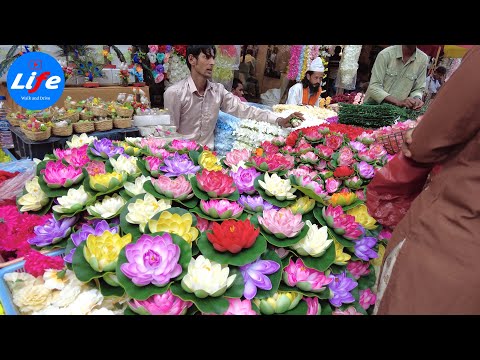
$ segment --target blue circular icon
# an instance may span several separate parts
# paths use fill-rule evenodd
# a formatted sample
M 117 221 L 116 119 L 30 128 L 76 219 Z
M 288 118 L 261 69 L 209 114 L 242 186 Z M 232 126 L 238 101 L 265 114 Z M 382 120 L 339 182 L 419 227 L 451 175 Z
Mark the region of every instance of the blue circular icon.
M 49 107 L 55 104 L 61 96 L 63 92 L 65 84 L 64 74 L 61 66 L 55 58 L 45 53 L 39 52 L 30 52 L 20 56 L 14 61 L 7 73 L 7 88 L 11 97 L 18 105 L 29 110 L 41 110 Z

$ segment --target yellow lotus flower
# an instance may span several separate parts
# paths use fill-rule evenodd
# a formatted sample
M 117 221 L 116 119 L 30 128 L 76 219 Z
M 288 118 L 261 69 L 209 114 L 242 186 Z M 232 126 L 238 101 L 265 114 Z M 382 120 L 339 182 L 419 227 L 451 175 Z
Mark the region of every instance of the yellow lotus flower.
M 163 211 L 159 216 L 158 220 L 149 220 L 148 224 L 149 228 L 152 233 L 162 231 L 171 233 L 176 234 L 180 236 L 191 245 L 193 241 L 197 239 L 199 232 L 195 227 L 192 227 L 193 219 L 190 213 L 185 214 L 181 216 L 178 214 L 173 214 L 167 211 Z
M 291 210 L 293 214 L 297 214 L 299 213 L 303 215 L 311 211 L 315 206 L 316 201 L 312 199 L 307 196 L 303 196 L 303 197 L 298 198 L 294 204 L 288 207 L 291 209 Z
M 113 234 L 106 230 L 102 235 L 98 236 L 91 234 L 87 238 L 86 243 L 83 249 L 83 253 L 86 260 L 95 271 L 100 272 L 114 271 L 116 266 L 119 254 L 122 248 L 131 242 L 132 238 L 131 234 L 127 234 L 121 238 L 119 234 Z
M 375 219 L 368 214 L 368 211 L 366 205 L 362 204 L 361 204 L 349 210 L 347 210 L 347 214 L 351 215 L 355 217 L 355 221 L 359 223 L 365 228 L 369 230 L 373 230 L 373 229 L 377 228 L 376 221 Z
M 97 137 L 93 137 L 89 136 L 85 133 L 83 133 L 79 136 L 77 135 L 73 135 L 70 141 L 65 142 L 69 148 L 78 148 L 86 144 L 90 144 L 95 140 L 97 140 Z
M 347 206 L 351 204 L 357 200 L 357 197 L 355 193 L 351 192 L 337 192 L 339 193 L 334 193 L 329 201 L 333 206 L 337 206 L 338 205 L 343 206 Z
M 222 166 L 220 165 L 219 164 L 218 158 L 210 151 L 206 150 L 204 150 L 199 157 L 198 161 L 200 166 L 205 169 L 211 171 L 218 171 L 222 170 Z
M 36 176 L 28 181 L 25 186 L 26 194 L 17 199 L 18 205 L 22 205 L 19 212 L 35 211 L 39 210 L 49 202 L 49 198 L 43 191 L 40 186 L 38 182 L 38 177 Z
M 146 225 L 151 218 L 156 214 L 171 207 L 171 200 L 163 199 L 157 200 L 152 194 L 146 193 L 143 199 L 137 199 L 135 202 L 128 205 L 128 213 L 126 217 L 127 222 L 139 225 L 140 231 L 144 232 Z
M 89 183 L 91 188 L 97 191 L 101 192 L 105 192 L 114 188 L 122 184 L 126 181 L 128 176 L 127 173 L 123 172 L 122 173 L 112 172 L 113 173 L 99 174 L 89 177 Z
M 335 240 L 334 240 L 336 256 L 334 262 L 334 264 L 341 265 L 346 265 L 349 260 L 351 259 L 351 255 L 348 254 L 343 252 L 343 250 L 344 246 L 343 246 L 338 242 Z
M 371 259 L 370 262 L 373 266 L 381 266 L 385 252 L 385 245 L 384 247 L 381 243 L 379 246 L 378 253 L 378 257 L 374 259 Z

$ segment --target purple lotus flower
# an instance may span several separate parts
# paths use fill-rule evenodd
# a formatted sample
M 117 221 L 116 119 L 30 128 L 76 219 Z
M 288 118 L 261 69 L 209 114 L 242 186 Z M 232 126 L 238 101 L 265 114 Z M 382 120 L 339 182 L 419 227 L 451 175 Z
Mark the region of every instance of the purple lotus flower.
M 378 255 L 372 248 L 376 245 L 377 239 L 373 237 L 363 237 L 363 238 L 355 243 L 354 252 L 357 257 L 365 261 L 369 261 L 371 259 L 376 258 L 379 256 Z
M 336 307 L 340 307 L 344 303 L 352 303 L 356 300 L 350 292 L 352 290 L 359 284 L 352 279 L 346 276 L 345 272 L 338 275 L 331 275 L 334 279 L 329 285 L 329 289 L 333 294 L 333 298 L 329 299 L 331 304 Z
M 251 168 L 245 169 L 241 167 L 235 172 L 230 172 L 230 175 L 233 179 L 235 183 L 240 194 L 244 193 L 248 194 L 252 194 L 256 192 L 254 185 L 254 180 L 261 174 L 255 168 Z
M 280 209 L 280 208 L 264 200 L 263 199 L 260 195 L 256 196 L 245 195 L 241 195 L 238 201 L 236 201 L 246 209 L 253 212 L 261 212 L 264 210 L 276 209 L 276 210 Z
M 366 310 L 372 305 L 375 305 L 376 299 L 376 295 L 370 290 L 372 289 L 367 289 L 363 290 L 360 290 L 359 295 L 359 302 L 360 306 Z
M 73 256 L 77 247 L 84 241 L 88 238 L 88 235 L 92 234 L 96 236 L 101 236 L 105 231 L 109 231 L 113 234 L 119 233 L 119 227 L 115 226 L 111 228 L 108 222 L 104 220 L 96 219 L 90 224 L 83 224 L 80 230 L 75 233 L 71 234 L 71 239 L 75 246 L 64 258 L 65 262 L 72 263 L 73 261 Z
M 371 165 L 364 161 L 362 161 L 357 164 L 357 169 L 359 173 L 360 176 L 365 179 L 372 179 L 375 173 L 373 165 Z
M 72 226 L 77 222 L 77 216 L 73 216 L 75 217 L 65 218 L 57 221 L 54 217 L 50 218 L 44 225 L 38 225 L 34 227 L 34 232 L 36 236 L 28 240 L 27 240 L 29 244 L 41 247 L 58 243 L 69 235 L 70 235 Z
M 107 138 L 104 138 L 100 140 L 94 140 L 93 143 L 93 147 L 90 148 L 90 151 L 94 154 L 103 158 L 107 159 L 114 156 L 115 155 L 124 153 L 124 148 L 113 145 L 112 140 L 111 140 Z
M 156 286 L 161 287 L 169 283 L 170 280 L 181 274 L 182 268 L 178 262 L 180 257 L 180 247 L 173 243 L 170 233 L 166 233 L 161 236 L 142 235 L 136 243 L 126 245 L 125 250 L 125 254 L 128 261 L 120 266 L 121 271 L 134 282 L 133 283 L 138 286 L 145 286 L 151 283 Z
M 350 144 L 351 147 L 357 151 L 357 152 L 366 150 L 368 148 L 364 144 L 358 141 L 351 141 Z
M 272 285 L 270 279 L 266 275 L 272 274 L 279 270 L 280 266 L 277 262 L 270 260 L 265 260 L 257 259 L 257 260 L 249 264 L 240 267 L 240 270 L 243 277 L 245 286 L 244 291 L 244 297 L 249 300 L 253 299 L 256 295 L 258 288 L 265 290 L 272 290 Z
M 175 176 L 179 176 L 185 174 L 194 174 L 200 170 L 200 166 L 195 166 L 192 160 L 190 160 L 189 156 L 186 154 L 181 155 L 176 152 L 172 157 L 165 158 L 164 161 L 165 165 L 159 168 L 159 170 L 165 172 L 165 176 L 171 177 Z
M 330 194 L 332 194 L 338 191 L 339 188 L 343 181 L 332 178 L 327 178 L 325 181 L 325 187 L 326 191 Z

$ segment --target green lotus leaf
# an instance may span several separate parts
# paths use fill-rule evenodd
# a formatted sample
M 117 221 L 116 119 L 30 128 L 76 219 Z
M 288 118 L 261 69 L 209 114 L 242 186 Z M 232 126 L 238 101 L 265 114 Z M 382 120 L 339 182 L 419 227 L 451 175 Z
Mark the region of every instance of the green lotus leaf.
M 375 283 L 376 279 L 376 275 L 374 266 L 370 265 L 369 267 L 370 273 L 366 276 L 362 276 L 357 280 L 358 284 L 358 289 L 360 290 L 364 290 L 373 287 Z
M 319 292 L 315 292 L 307 291 L 301 289 L 297 287 L 293 287 L 289 286 L 282 282 L 279 287 L 278 291 L 295 292 L 300 293 L 308 297 L 316 297 L 320 299 L 329 299 L 333 297 L 333 293 L 329 290 L 328 285 L 326 285 L 324 290 Z
M 140 170 L 143 175 L 146 176 L 151 176 L 150 172 L 147 169 L 145 165 L 145 160 L 137 159 L 137 166 Z
M 306 266 L 323 272 L 327 270 L 331 266 L 335 260 L 336 255 L 335 250 L 335 246 L 333 242 L 332 242 L 324 254 L 319 257 L 303 256 L 297 254 L 297 256 L 301 258 L 305 265 Z M 291 250 L 295 252 L 296 254 L 295 249 Z
M 229 302 L 226 298 L 222 296 L 218 297 L 212 297 L 200 298 L 196 297 L 193 293 L 188 293 L 182 288 L 180 283 L 174 283 L 171 287 L 172 293 L 180 298 L 185 301 L 189 301 L 193 302 L 198 309 L 203 313 L 208 313 L 223 314 L 227 310 L 229 306 Z
M 121 297 L 125 294 L 125 290 L 120 286 L 112 286 L 107 283 L 103 278 L 99 278 L 100 291 L 103 296 L 106 297 Z

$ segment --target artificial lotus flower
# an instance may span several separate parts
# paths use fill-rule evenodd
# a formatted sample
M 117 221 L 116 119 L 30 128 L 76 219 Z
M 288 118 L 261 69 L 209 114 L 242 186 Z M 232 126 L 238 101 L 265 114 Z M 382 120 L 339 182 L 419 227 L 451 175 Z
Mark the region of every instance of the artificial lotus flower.
M 91 216 L 99 217 L 104 219 L 108 219 L 116 216 L 118 212 L 122 209 L 126 202 L 119 194 L 115 193 L 111 196 L 105 196 L 102 200 L 96 201 L 93 205 L 87 206 L 87 211 Z
M 304 238 L 297 243 L 290 246 L 293 249 L 300 255 L 302 256 L 321 257 L 331 245 L 334 240 L 328 239 L 327 227 L 323 226 L 319 229 L 317 224 L 312 224 L 310 220 L 306 220 L 306 224 L 309 228 L 309 230 Z
M 270 280 L 266 275 L 272 274 L 276 272 L 280 269 L 280 265 L 276 261 L 270 260 L 263 260 L 259 258 L 251 263 L 244 265 L 239 268 L 243 278 L 244 284 L 244 297 L 249 300 L 253 299 L 256 295 L 258 289 L 267 290 L 272 290 L 272 284 Z
M 149 173 L 150 172 L 152 176 L 157 177 L 159 176 L 160 171 L 159 169 L 163 162 L 160 158 L 153 156 L 148 156 L 146 157 L 145 158 L 145 166 Z
M 131 242 L 132 238 L 131 234 L 127 234 L 122 237 L 117 233 L 113 234 L 109 231 L 105 231 L 101 235 L 97 236 L 93 234 L 88 235 L 85 245 L 83 249 L 83 254 L 85 259 L 96 272 L 104 272 L 115 271 L 116 266 L 121 249 Z
M 108 159 L 112 165 L 115 172 L 120 173 L 123 171 L 130 175 L 135 176 L 136 176 L 140 175 L 141 171 L 137 166 L 137 162 L 138 158 L 131 156 L 120 155 L 117 159 L 113 158 Z
M 179 176 L 174 179 L 162 175 L 157 178 L 151 180 L 152 184 L 157 192 L 160 194 L 162 194 L 171 199 L 183 200 L 187 200 L 193 197 L 194 195 L 190 182 L 183 176 Z
M 198 159 L 198 162 L 200 166 L 204 169 L 211 171 L 218 171 L 222 170 L 222 166 L 219 164 L 219 160 L 218 159 L 212 152 L 208 150 L 204 150 L 200 155 Z
M 330 275 L 334 280 L 328 285 L 330 290 L 333 294 L 333 297 L 329 299 L 330 302 L 333 306 L 338 307 L 345 303 L 352 303 L 356 300 L 350 292 L 359 284 L 354 280 L 346 276 L 345 272 L 338 275 Z
M 295 216 L 289 208 L 283 208 L 279 210 L 272 209 L 263 211 L 263 217 L 259 216 L 258 218 L 258 222 L 267 233 L 272 234 L 279 239 L 292 238 L 299 234 L 305 224 L 302 220 L 302 214 L 296 214 Z
M 89 136 L 85 133 L 80 134 L 82 135 L 73 135 L 70 141 L 66 141 L 67 146 L 70 148 L 79 148 L 86 144 L 89 145 L 98 138 L 93 136 Z
M 344 237 L 349 240 L 356 240 L 360 238 L 363 234 L 362 227 L 355 221 L 355 217 L 344 213 L 340 205 L 334 207 L 331 205 L 327 205 L 329 206 L 322 209 L 322 215 L 326 222 L 329 227 L 333 229 L 336 233 Z
M 227 265 L 223 265 L 205 258 L 202 254 L 195 258 L 191 258 L 188 267 L 188 271 L 181 281 L 182 288 L 187 292 L 192 293 L 199 298 L 206 298 L 207 296 L 216 297 L 223 295 L 228 288 L 232 285 L 237 275 L 235 274 L 229 276 L 230 270 Z
M 333 154 L 334 150 L 333 151 L 330 147 L 320 144 L 315 147 L 315 148 L 318 152 L 318 156 L 323 159 L 329 160 Z
M 346 211 L 346 213 L 355 217 L 355 221 L 360 224 L 365 228 L 369 230 L 373 230 L 377 228 L 376 221 L 375 219 L 368 214 L 368 211 L 366 205 L 362 204 L 359 205 Z
M 319 302 L 318 297 L 314 296 L 315 297 L 304 297 L 303 299 L 307 304 L 307 314 L 305 315 L 320 315 L 321 311 L 321 307 L 319 306 Z
M 193 161 L 189 158 L 190 157 L 186 154 L 181 155 L 176 152 L 174 155 L 166 158 L 164 158 L 164 166 L 159 167 L 159 170 L 165 173 L 165 176 L 171 177 L 183 175 L 194 174 L 200 170 L 200 166 L 195 166 Z
M 271 140 L 272 144 L 273 144 L 280 147 L 285 145 L 286 141 L 286 139 L 282 136 L 279 136 L 275 137 Z
M 138 199 L 133 203 L 128 204 L 128 212 L 125 218 L 127 222 L 134 224 L 138 224 L 141 232 L 145 232 L 145 226 L 154 215 L 171 207 L 171 200 L 165 199 L 161 199 L 157 200 L 152 194 L 146 193 L 143 199 Z
M 325 145 L 335 151 L 335 150 L 339 149 L 342 144 L 343 140 L 343 136 L 333 135 L 333 134 L 325 137 Z
M 302 138 L 294 149 L 296 153 L 301 154 L 305 154 L 309 152 L 312 152 L 314 149 L 312 145 L 304 139 Z
M 209 221 L 203 218 L 202 218 L 195 214 L 196 220 L 197 218 L 197 223 L 196 228 L 202 233 L 208 230 L 211 230 L 213 226 L 214 221 Z
M 333 177 L 333 171 L 326 169 L 319 169 L 317 166 L 317 168 L 319 171 L 319 175 L 321 179 L 325 180 L 329 178 Z
M 85 167 L 89 176 L 93 176 L 99 174 L 105 174 L 106 172 L 105 167 L 105 163 L 101 161 L 95 160 L 91 161 Z
M 298 167 L 287 172 L 287 176 L 293 175 L 298 184 L 301 180 L 300 179 L 304 176 L 309 176 L 310 179 L 316 178 L 317 172 L 308 167 L 304 165 L 302 165 Z
M 124 148 L 124 153 L 131 156 L 136 156 L 138 157 L 141 153 L 141 149 L 135 146 L 133 146 L 127 143 L 128 142 L 119 142 L 118 145 Z
M 381 244 L 380 243 L 378 250 L 378 257 L 370 260 L 370 262 L 373 266 L 377 266 L 377 267 L 381 266 L 385 252 L 385 246 Z
M 336 193 L 341 185 L 342 183 L 342 181 L 330 177 L 325 180 L 325 187 L 326 191 L 330 194 Z
M 80 182 L 84 176 L 81 168 L 76 168 L 71 165 L 67 165 L 63 164 L 61 160 L 56 161 L 47 161 L 45 169 L 40 171 L 48 187 L 52 188 L 69 187 Z
M 385 228 L 384 228 L 379 232 L 378 236 L 378 240 L 380 241 L 385 240 L 390 240 L 392 236 L 392 232 L 389 230 Z
M 145 300 L 139 300 L 133 299 L 127 303 L 129 308 L 136 313 L 142 315 L 185 315 L 187 311 L 193 304 L 192 302 L 183 300 L 175 295 L 168 289 L 164 294 L 156 294 L 151 296 Z
M 268 315 L 279 314 L 284 313 L 295 308 L 303 297 L 301 293 L 292 292 L 278 291 L 271 297 L 264 299 L 254 299 L 254 302 L 260 310 L 262 314 Z
M 143 149 L 145 153 L 149 155 L 153 155 L 153 157 L 157 157 L 161 159 L 168 157 L 172 155 L 173 154 L 163 148 L 155 147 L 157 146 L 148 146 Z
M 334 264 L 339 265 L 346 265 L 349 260 L 351 259 L 351 255 L 348 254 L 343 252 L 344 246 L 343 246 L 338 242 L 335 240 L 334 239 L 335 249 L 335 253 L 336 253 L 335 257 Z
M 376 159 L 379 159 L 388 154 L 387 153 L 387 152 L 383 145 L 376 143 L 377 144 L 373 143 L 375 144 L 370 145 L 369 149 L 370 155 Z
M 256 166 L 264 171 L 275 171 L 288 170 L 294 168 L 294 157 L 289 155 L 283 155 L 279 153 L 274 154 L 268 154 L 266 157 L 254 156 L 251 157 L 251 161 L 256 164 Z
M 252 309 L 252 305 L 251 301 L 247 299 L 243 300 L 242 300 L 238 298 L 228 298 L 229 303 L 229 307 L 228 308 L 223 314 L 224 315 L 257 315 L 257 313 Z
M 193 216 L 189 213 L 180 216 L 180 215 L 175 213 L 173 214 L 167 210 L 162 212 L 157 220 L 150 219 L 148 222 L 149 228 L 152 233 L 164 231 L 181 236 L 184 240 L 190 244 L 198 238 L 199 232 L 196 228 L 192 226 L 193 222 Z
M 376 159 L 374 154 L 369 151 L 371 150 L 366 149 L 362 151 L 359 151 L 357 155 L 360 160 L 365 162 L 370 163 L 374 162 Z
M 264 151 L 265 154 L 273 154 L 278 153 L 279 149 L 278 146 L 277 146 L 273 144 L 269 141 L 264 141 L 260 144 L 260 148 Z
M 303 154 L 298 158 L 303 162 L 306 163 L 313 164 L 317 163 L 319 159 L 315 154 L 314 152 L 310 151 Z
M 78 148 L 68 149 L 63 149 L 57 148 L 52 151 L 58 160 L 62 160 L 63 159 L 70 165 L 80 168 L 84 166 L 91 161 L 87 155 L 87 151 L 88 145 L 86 144 Z
M 334 193 L 331 197 L 329 201 L 330 204 L 334 206 L 346 206 L 350 205 L 356 201 L 357 199 L 356 194 L 348 191 L 349 190 L 343 189 L 342 188 L 342 192 Z
M 199 146 L 195 141 L 189 140 L 178 139 L 174 139 L 169 145 L 169 147 L 175 150 L 180 151 L 185 151 L 198 150 Z
M 338 166 L 333 173 L 333 176 L 340 179 L 344 179 L 354 174 L 354 170 L 351 168 L 347 166 Z
M 140 138 L 140 142 L 138 143 L 130 141 L 133 144 L 137 144 L 136 146 L 142 147 L 149 146 L 154 146 L 159 148 L 163 148 L 166 144 L 168 142 L 164 139 L 152 137 L 148 137 L 146 138 Z M 127 138 L 126 139 L 128 142 Z
M 82 185 L 77 189 L 70 188 L 67 193 L 67 195 L 61 196 L 56 199 L 59 205 L 54 205 L 52 208 L 54 212 L 65 214 L 71 214 L 76 212 L 84 207 L 91 196 L 84 190 L 84 186 Z
M 365 132 L 364 132 L 355 139 L 358 141 L 359 141 L 364 144 L 367 145 L 373 144 L 375 142 L 375 138 L 371 135 Z
M 123 154 L 124 152 L 124 147 L 115 146 L 111 140 L 107 138 L 104 138 L 100 140 L 94 140 L 92 145 L 90 148 L 91 153 L 95 155 L 103 158 L 108 159 L 116 155 Z
M 196 176 L 197 182 L 200 189 L 208 194 L 211 198 L 226 197 L 234 193 L 236 189 L 234 181 L 232 177 L 226 174 L 221 171 L 212 171 L 204 170 L 200 173 L 197 173 Z
M 372 305 L 375 305 L 376 300 L 376 296 L 369 288 L 362 290 L 359 291 L 359 303 L 362 308 L 366 310 Z
M 370 273 L 369 266 L 369 262 L 355 261 L 350 261 L 347 265 L 347 270 L 353 275 L 355 279 L 359 279 L 361 276 L 365 276 L 369 274 Z
M 247 194 L 254 194 L 256 191 L 254 187 L 254 180 L 261 174 L 255 168 L 251 168 L 245 169 L 240 166 L 236 172 L 231 171 L 230 173 L 240 194 L 244 193 Z
M 147 176 L 141 175 L 135 179 L 135 182 L 128 182 L 124 183 L 124 188 L 126 192 L 129 196 L 133 197 L 137 195 L 146 193 L 146 191 L 143 187 L 144 183 L 148 181 L 153 179 L 149 176 Z
M 363 183 L 363 182 L 358 176 L 354 176 L 344 181 L 344 185 L 349 188 L 355 190 L 359 189 Z
M 373 165 L 371 165 L 364 161 L 362 161 L 358 163 L 357 162 L 356 167 L 357 171 L 360 176 L 365 179 L 370 179 L 374 177 L 375 171 Z
M 344 147 L 339 150 L 339 154 L 337 160 L 338 166 L 350 166 L 355 162 L 354 155 L 352 151 L 349 147 Z
M 358 189 L 360 190 L 356 190 L 356 192 L 355 192 L 358 199 L 362 201 L 366 201 L 366 191 L 363 189 Z
M 366 150 L 367 148 L 364 144 L 358 141 L 350 141 L 349 145 L 355 150 L 357 151 L 357 152 Z
M 234 149 L 227 153 L 225 159 L 224 158 L 224 163 L 231 168 L 232 168 L 233 171 L 237 171 L 238 167 L 243 166 L 248 159 L 250 158 L 250 153 L 247 149 L 237 150 L 239 149 Z
M 265 200 L 259 195 L 255 196 L 249 196 L 241 195 L 238 201 L 239 204 L 244 207 L 244 209 L 254 212 L 261 212 L 264 210 L 274 209 L 278 209 L 280 208 L 276 206 L 271 204 Z
M 294 193 L 296 189 L 292 187 L 289 179 L 282 179 L 275 173 L 270 176 L 267 172 L 264 176 L 264 181 L 260 180 L 258 181 L 259 185 L 263 188 L 268 196 L 274 197 L 279 201 L 296 199 L 296 196 Z
M 291 257 L 289 263 L 285 268 L 283 274 L 283 280 L 288 286 L 297 287 L 303 291 L 320 292 L 326 289 L 326 286 L 332 282 L 334 279 L 317 270 L 306 267 L 301 258 L 298 258 L 295 263 Z
M 238 253 L 244 249 L 247 249 L 253 246 L 259 234 L 260 230 L 254 227 L 249 220 L 227 220 L 220 223 L 215 222 L 212 226 L 212 231 L 207 233 L 207 238 L 216 250 L 220 252 L 229 252 L 234 254 Z
M 243 212 L 243 207 L 234 201 L 230 201 L 226 199 L 211 199 L 207 201 L 202 199 L 200 202 L 200 207 L 203 212 L 213 218 L 220 219 L 238 218 Z
M 354 306 L 350 306 L 344 310 L 341 310 L 337 308 L 336 310 L 332 312 L 332 315 L 363 315 L 363 314 L 357 311 Z
M 135 243 L 126 245 L 125 250 L 125 255 L 128 261 L 122 264 L 120 268 L 124 275 L 131 279 L 136 286 L 144 286 L 152 284 L 161 288 L 166 285 L 173 279 L 182 273 L 182 268 L 179 262 L 181 252 L 179 246 L 173 242 L 171 235 L 166 233 L 161 236 L 142 235 Z
M 36 236 L 32 238 L 27 240 L 30 245 L 34 245 L 38 247 L 41 247 L 49 245 L 56 244 L 70 235 L 72 227 L 77 221 L 77 217 L 76 216 L 60 219 L 62 220 L 57 220 L 53 217 L 48 220 L 44 225 L 38 225 L 34 227 L 34 231 Z
M 25 187 L 26 193 L 17 199 L 17 203 L 21 206 L 19 212 L 38 211 L 43 207 L 49 202 L 49 198 L 43 191 L 40 186 L 38 182 L 38 176 L 35 176 L 30 180 L 26 182 Z
M 324 190 L 323 185 L 320 182 L 312 180 L 310 176 L 302 176 L 300 180 L 301 181 L 298 181 L 299 186 L 301 186 L 313 191 L 316 195 L 320 196 L 321 198 L 325 200 L 329 198 L 329 197 L 328 193 Z
M 89 184 L 92 189 L 98 192 L 106 192 L 111 190 L 122 185 L 127 181 L 128 175 L 124 172 L 119 173 L 115 172 L 100 174 L 89 176 Z
M 374 237 L 363 237 L 363 238 L 355 242 L 354 251 L 355 255 L 359 258 L 365 261 L 369 261 L 371 259 L 376 258 L 379 256 L 378 255 L 373 249 L 377 242 L 377 239 Z
M 311 211 L 315 206 L 316 202 L 312 199 L 307 196 L 302 196 L 304 197 L 297 198 L 297 199 L 294 204 L 291 205 L 287 208 L 291 209 L 292 213 L 295 214 L 305 214 Z

